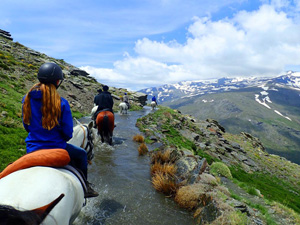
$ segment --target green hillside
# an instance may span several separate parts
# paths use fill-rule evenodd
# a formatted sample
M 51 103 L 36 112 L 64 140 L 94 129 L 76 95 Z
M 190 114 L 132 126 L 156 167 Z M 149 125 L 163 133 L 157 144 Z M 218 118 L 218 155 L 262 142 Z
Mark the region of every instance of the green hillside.
M 300 164 L 300 148 L 300 140 L 299 95 L 296 91 L 285 90 L 284 92 L 280 91 L 269 91 L 269 96 L 273 103 L 267 103 L 273 109 L 269 109 L 255 101 L 255 95 L 262 90 L 258 88 L 247 88 L 239 90 L 233 91 L 200 96 L 200 97 L 185 98 L 165 104 L 173 108 L 175 108 L 187 114 L 193 115 L 198 119 L 202 119 L 211 118 L 217 120 L 229 133 L 237 134 L 243 131 L 250 133 L 254 136 L 259 137 L 268 152 L 283 156 L 292 161 Z M 274 110 L 278 111 L 284 115 L 288 115 L 291 121 L 277 114 Z M 285 92 L 286 95 L 280 94 Z

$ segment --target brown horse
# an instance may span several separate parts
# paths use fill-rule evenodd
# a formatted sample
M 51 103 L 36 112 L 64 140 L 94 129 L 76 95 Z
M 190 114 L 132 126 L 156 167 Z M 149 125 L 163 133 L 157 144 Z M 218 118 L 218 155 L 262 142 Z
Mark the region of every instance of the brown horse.
M 101 137 L 102 144 L 104 141 L 110 145 L 112 145 L 112 139 L 114 127 L 114 115 L 112 112 L 108 111 L 103 111 L 99 113 L 98 114 L 96 120 L 97 127 L 98 129 L 98 133 Z

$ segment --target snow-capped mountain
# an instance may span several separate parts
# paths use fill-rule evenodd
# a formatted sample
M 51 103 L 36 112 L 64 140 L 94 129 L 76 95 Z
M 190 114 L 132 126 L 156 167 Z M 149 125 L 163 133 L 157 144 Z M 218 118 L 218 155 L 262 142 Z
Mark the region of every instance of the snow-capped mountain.
M 293 162 L 300 164 L 300 72 L 288 72 L 287 74 L 276 77 L 260 78 L 222 78 L 217 80 L 203 81 L 186 81 L 171 85 L 164 85 L 160 87 L 140 90 L 148 95 L 149 100 L 154 94 L 161 104 L 179 110 L 183 113 L 193 115 L 196 119 L 203 120 L 209 118 L 217 120 L 228 132 L 237 134 L 241 132 L 247 132 L 260 139 L 269 153 L 274 153 L 285 157 Z
M 152 96 L 156 96 L 157 100 L 161 103 L 179 99 L 180 98 L 193 97 L 193 96 L 209 94 L 235 90 L 248 87 L 257 87 L 264 84 L 268 83 L 280 86 L 281 85 L 286 85 L 300 90 L 300 72 L 295 72 L 289 71 L 286 75 L 282 75 L 277 77 L 269 78 L 271 77 L 256 77 L 244 78 L 240 77 L 234 78 L 222 78 L 215 80 L 189 81 L 184 81 L 174 84 L 168 84 L 158 87 L 143 89 L 139 91 L 148 95 L 148 99 L 152 99 Z

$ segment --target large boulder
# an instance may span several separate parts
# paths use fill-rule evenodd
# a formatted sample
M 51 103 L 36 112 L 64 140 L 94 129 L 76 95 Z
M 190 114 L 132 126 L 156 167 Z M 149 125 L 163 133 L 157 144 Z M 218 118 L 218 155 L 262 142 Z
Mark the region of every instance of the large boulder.
M 133 94 L 132 92 L 131 98 L 132 96 L 132 100 L 139 102 L 142 106 L 145 106 L 147 101 L 147 94 L 146 94 L 139 92 L 134 92 Z

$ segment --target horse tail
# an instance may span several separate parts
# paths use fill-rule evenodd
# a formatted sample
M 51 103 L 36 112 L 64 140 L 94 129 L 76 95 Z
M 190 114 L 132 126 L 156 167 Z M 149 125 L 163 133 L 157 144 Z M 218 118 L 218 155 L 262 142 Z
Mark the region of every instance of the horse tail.
M 107 114 L 105 114 L 103 118 L 103 128 L 104 134 L 108 135 L 109 133 L 109 118 Z
M 13 224 L 32 225 L 36 225 L 41 224 L 46 217 L 50 212 L 60 201 L 64 196 L 64 194 L 62 194 L 52 202 L 47 205 L 32 210 L 22 211 L 16 209 L 11 206 L 5 205 L 0 205 L 0 224 Z

